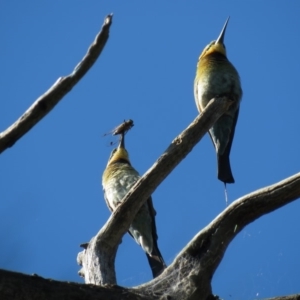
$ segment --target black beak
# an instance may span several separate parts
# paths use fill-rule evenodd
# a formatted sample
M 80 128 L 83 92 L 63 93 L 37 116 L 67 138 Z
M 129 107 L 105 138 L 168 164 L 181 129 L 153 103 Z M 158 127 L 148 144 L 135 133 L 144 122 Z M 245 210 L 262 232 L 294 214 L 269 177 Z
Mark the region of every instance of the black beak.
M 216 44 L 220 44 L 220 43 L 224 44 L 224 40 L 226 28 L 230 17 L 228 17 L 225 23 L 219 36 L 215 43 Z
M 125 150 L 125 135 L 123 131 L 120 135 L 120 142 L 118 148 L 124 148 Z

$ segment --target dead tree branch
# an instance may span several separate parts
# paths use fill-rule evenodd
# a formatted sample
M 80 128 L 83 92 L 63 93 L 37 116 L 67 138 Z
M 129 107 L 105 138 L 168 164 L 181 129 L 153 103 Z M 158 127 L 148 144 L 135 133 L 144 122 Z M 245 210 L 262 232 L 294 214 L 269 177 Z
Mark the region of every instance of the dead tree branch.
M 177 137 L 173 141 L 167 149 L 154 164 L 140 179 L 132 188 L 128 193 L 123 202 L 114 212 L 99 232 L 95 238 L 93 238 L 86 249 L 78 255 L 78 263 L 84 267 L 79 272 L 85 279 L 85 283 L 91 283 L 99 285 L 108 284 L 116 284 L 116 279 L 114 265 L 115 256 L 122 237 L 126 232 L 134 217 L 140 208 L 158 186 L 172 171 L 179 163 L 193 148 L 196 145 L 209 129 L 228 108 L 232 102 L 227 97 L 220 97 L 212 100 L 200 116 L 199 116 Z
M 291 202 L 300 197 L 300 173 L 286 179 L 268 187 L 253 192 L 235 201 L 223 212 L 205 228 L 196 235 L 193 239 L 179 254 L 161 276 L 143 285 L 134 288 L 128 289 L 112 285 L 98 286 L 61 282 L 45 279 L 38 276 L 32 276 L 0 270 L 0 298 L 4 300 L 9 299 L 23 299 L 27 300 L 38 299 L 44 300 L 61 299 L 68 299 L 72 300 L 83 299 L 91 300 L 98 299 L 126 299 L 130 300 L 147 299 L 183 299 L 187 300 L 200 299 L 210 300 L 219 299 L 211 294 L 211 280 L 214 272 L 218 266 L 230 242 L 245 226 L 258 218 Z M 291 295 L 271 298 L 265 300 L 300 300 L 300 295 Z
M 223 257 L 228 246 L 235 236 L 247 225 L 260 217 L 277 209 L 299 198 L 300 196 L 300 172 L 273 185 L 260 189 L 245 196 L 235 201 L 206 227 L 197 234 L 192 240 L 177 256 L 174 261 L 165 271 L 161 276 L 138 288 L 139 291 L 158 293 L 164 290 L 164 294 L 172 298 L 169 299 L 208 299 L 212 297 L 211 284 L 212 277 Z M 175 285 L 179 289 L 174 289 Z
M 112 13 L 105 18 L 101 31 L 97 35 L 94 41 L 83 58 L 71 74 L 65 77 L 59 77 L 52 87 L 36 100 L 18 120 L 8 128 L 0 134 L 0 153 L 12 146 L 35 125 L 53 109 L 56 105 L 78 82 L 87 72 L 92 66 L 100 55 L 109 37 L 109 30 L 112 23 Z
M 50 279 L 46 279 L 36 275 L 27 275 L 19 273 L 2 270 L 0 270 L 0 299 L 3 300 L 83 300 L 81 299 L 90 300 L 119 300 L 123 299 L 132 300 L 149 300 L 153 299 L 146 296 L 140 295 L 136 292 L 126 288 L 115 286 L 108 286 L 102 287 L 98 286 L 65 282 L 61 282 Z
M 106 299 L 115 300 L 125 299 L 128 300 L 153 300 L 158 299 L 162 300 L 167 299 L 176 299 L 155 295 L 149 296 L 141 294 L 136 290 L 131 288 L 129 289 L 112 285 L 107 285 L 104 287 L 99 286 L 56 281 L 51 279 L 46 279 L 36 275 L 28 275 L 4 270 L 0 270 L 0 296 L 1 300 L 71 300 L 108 300 Z M 294 294 L 296 295 L 283 296 L 265 299 L 263 300 L 300 300 L 300 294 Z M 181 298 L 187 300 L 193 298 Z M 210 299 L 218 299 L 214 297 Z
M 293 295 L 285 296 L 273 297 L 275 298 L 271 297 L 273 298 L 260 299 L 263 300 L 300 300 L 300 294 L 295 294 Z

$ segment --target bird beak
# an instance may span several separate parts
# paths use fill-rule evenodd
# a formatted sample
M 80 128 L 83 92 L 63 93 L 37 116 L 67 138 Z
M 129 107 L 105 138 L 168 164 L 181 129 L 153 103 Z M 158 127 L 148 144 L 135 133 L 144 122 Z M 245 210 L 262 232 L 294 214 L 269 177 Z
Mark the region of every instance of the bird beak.
M 118 149 L 122 148 L 125 149 L 125 135 L 123 131 L 120 135 L 121 137 L 120 138 L 120 142 L 118 148 Z
M 225 23 L 219 36 L 215 43 L 216 44 L 220 44 L 220 43 L 224 44 L 224 38 L 227 25 L 230 17 L 228 17 Z

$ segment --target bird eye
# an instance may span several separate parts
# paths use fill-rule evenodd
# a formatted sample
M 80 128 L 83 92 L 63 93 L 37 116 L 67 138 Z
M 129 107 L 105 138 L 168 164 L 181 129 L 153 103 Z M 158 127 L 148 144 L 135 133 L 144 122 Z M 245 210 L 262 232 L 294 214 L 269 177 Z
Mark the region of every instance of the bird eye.
M 111 159 L 114 155 L 116 153 L 117 149 L 115 149 L 117 148 L 113 149 L 110 155 L 109 160 L 111 160 Z

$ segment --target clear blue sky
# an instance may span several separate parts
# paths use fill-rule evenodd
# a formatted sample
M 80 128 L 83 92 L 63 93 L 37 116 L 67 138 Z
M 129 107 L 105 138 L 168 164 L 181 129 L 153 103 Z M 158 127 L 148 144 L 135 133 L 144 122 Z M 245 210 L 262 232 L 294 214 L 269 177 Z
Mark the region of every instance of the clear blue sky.
M 192 122 L 197 115 L 193 94 L 193 83 L 198 56 L 206 44 L 217 37 L 227 17 L 231 16 L 225 39 L 228 56 L 240 73 L 244 94 L 231 155 L 232 168 L 236 183 L 227 187 L 230 202 L 250 192 L 283 179 L 299 171 L 300 136 L 299 95 L 300 1 L 87 1 L 2 1 L 0 5 L 1 65 L 0 85 L 1 93 L 0 130 L 7 128 L 44 92 L 61 76 L 68 75 L 83 56 L 99 30 L 107 13 L 114 13 L 110 38 L 100 58 L 83 80 L 61 101 L 57 107 L 11 148 L 0 155 L 0 237 L 2 244 L 0 251 L 0 268 L 8 269 L 55 279 L 82 282 L 77 273 L 76 257 L 81 243 L 89 241 L 105 223 L 110 214 L 104 202 L 100 180 L 112 148 L 108 146 L 111 139 L 101 136 L 125 119 L 133 119 L 136 125 L 127 136 L 126 144 L 134 167 L 142 174 L 149 168 L 175 137 Z M 300 292 L 299 223 L 300 200 L 254 222 L 243 230 L 231 244 L 213 280 L 213 292 L 227 299 L 251 299 Z M 192 237 L 218 215 L 225 207 L 223 184 L 216 177 L 216 156 L 210 140 L 207 135 L 167 179 L 160 185 L 153 195 L 156 210 L 160 249 L 168 265 Z M 118 283 L 124 286 L 134 286 L 152 278 L 145 256 L 140 247 L 126 235 L 119 249 L 116 263 Z

